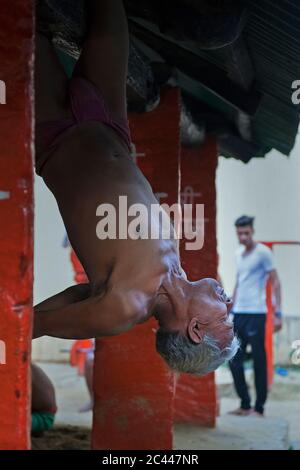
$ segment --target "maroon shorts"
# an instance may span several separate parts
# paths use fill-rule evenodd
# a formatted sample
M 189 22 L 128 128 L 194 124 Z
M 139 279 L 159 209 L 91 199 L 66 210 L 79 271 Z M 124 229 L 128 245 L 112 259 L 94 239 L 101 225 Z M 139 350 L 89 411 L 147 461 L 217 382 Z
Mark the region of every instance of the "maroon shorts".
M 69 93 L 72 117 L 64 119 L 44 122 L 36 125 L 36 173 L 40 175 L 47 160 L 59 142 L 61 137 L 67 130 L 87 121 L 97 121 L 110 127 L 117 132 L 130 153 L 131 151 L 131 143 L 129 127 L 127 119 L 114 119 L 108 109 L 103 97 L 97 88 L 89 81 L 80 77 L 72 77 L 69 83 L 68 93 Z

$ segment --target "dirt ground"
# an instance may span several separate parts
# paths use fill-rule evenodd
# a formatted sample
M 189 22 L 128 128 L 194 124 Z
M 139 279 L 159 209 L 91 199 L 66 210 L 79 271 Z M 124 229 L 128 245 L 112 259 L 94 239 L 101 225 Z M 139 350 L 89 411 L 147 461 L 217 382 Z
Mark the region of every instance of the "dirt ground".
M 44 436 L 40 437 L 32 437 L 32 450 L 89 450 L 90 448 L 91 431 L 87 428 L 74 426 L 58 426 L 46 432 Z
M 268 398 L 266 410 L 266 418 L 241 418 L 228 416 L 228 411 L 237 407 L 238 403 L 233 387 L 230 374 L 226 367 L 222 367 L 217 372 L 216 379 L 220 401 L 220 415 L 215 429 L 208 429 L 190 425 L 174 425 L 174 449 L 286 449 L 291 448 L 300 449 L 300 368 L 289 369 L 286 377 L 274 374 L 274 384 Z M 39 450 L 85 450 L 90 448 L 92 413 L 78 413 L 78 409 L 88 398 L 83 378 L 78 377 L 75 370 L 66 365 L 58 364 L 40 364 L 49 375 L 55 384 L 59 409 L 55 427 L 42 437 L 32 438 L 32 450 Z M 250 368 L 247 372 L 247 379 L 253 394 L 253 375 Z

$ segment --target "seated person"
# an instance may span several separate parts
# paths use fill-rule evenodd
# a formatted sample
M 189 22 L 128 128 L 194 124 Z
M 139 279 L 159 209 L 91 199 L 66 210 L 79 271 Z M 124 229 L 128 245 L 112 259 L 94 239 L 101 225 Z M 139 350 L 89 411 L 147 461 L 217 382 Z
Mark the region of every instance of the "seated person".
M 54 387 L 49 378 L 41 368 L 34 364 L 31 364 L 32 384 L 32 410 L 31 414 L 32 418 L 32 424 L 31 431 L 33 436 L 40 436 L 45 431 L 53 427 L 56 413 L 57 410 Z

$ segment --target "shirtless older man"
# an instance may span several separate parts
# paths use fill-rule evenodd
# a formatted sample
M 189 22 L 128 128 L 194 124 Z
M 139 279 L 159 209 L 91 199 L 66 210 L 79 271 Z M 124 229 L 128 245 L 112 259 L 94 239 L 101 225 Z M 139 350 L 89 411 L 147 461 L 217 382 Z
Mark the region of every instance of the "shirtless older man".
M 160 327 L 157 333 L 157 350 L 172 368 L 183 372 L 206 374 L 234 355 L 238 348 L 228 316 L 232 304 L 217 281 L 211 279 L 189 282 L 181 267 L 175 239 L 98 239 L 96 232 L 98 218 L 95 211 L 100 204 L 107 203 L 117 208 L 120 195 L 127 196 L 128 206 L 138 203 L 150 209 L 157 201 L 148 182 L 132 160 L 130 153 L 130 139 L 126 109 L 126 82 L 128 55 L 128 33 L 126 17 L 121 0 L 87 0 L 89 19 L 89 30 L 71 80 L 67 79 L 49 40 L 41 34 L 37 34 L 36 67 L 36 169 L 56 198 L 70 241 L 88 276 L 89 284 L 74 286 L 35 306 L 34 338 L 45 335 L 67 338 L 82 338 L 117 335 L 154 316 Z

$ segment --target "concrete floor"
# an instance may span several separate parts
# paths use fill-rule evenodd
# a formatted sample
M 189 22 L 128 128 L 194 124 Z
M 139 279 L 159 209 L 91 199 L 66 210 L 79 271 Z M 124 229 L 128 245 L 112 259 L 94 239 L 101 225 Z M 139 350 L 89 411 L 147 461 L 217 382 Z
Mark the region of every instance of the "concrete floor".
M 283 450 L 292 447 L 296 449 L 300 449 L 300 370 L 290 371 L 287 377 L 281 377 L 275 374 L 275 382 L 267 404 L 266 413 L 266 418 L 248 417 L 244 418 L 227 415 L 227 412 L 237 407 L 238 402 L 234 394 L 230 373 L 227 368 L 220 368 L 216 376 L 220 398 L 220 415 L 215 429 L 208 429 L 190 425 L 174 425 L 174 449 L 181 449 L 274 449 Z M 39 364 L 52 380 L 55 386 L 57 395 L 58 409 L 56 420 L 56 425 L 70 425 L 91 428 L 92 424 L 92 412 L 79 413 L 78 409 L 88 401 L 88 395 L 83 378 L 78 376 L 75 369 L 65 364 L 58 364 L 43 363 Z M 252 370 L 247 371 L 248 379 L 251 383 Z
M 285 420 L 288 425 L 289 442 L 294 448 L 299 450 L 300 444 L 300 367 L 288 370 L 288 375 L 283 377 L 275 373 L 273 385 L 268 397 L 265 412 L 266 417 L 265 421 L 277 420 Z M 227 368 L 222 367 L 217 371 L 216 376 L 221 405 L 221 417 L 226 415 L 229 411 L 237 407 L 238 403 L 232 383 L 231 374 Z M 253 372 L 251 368 L 246 371 L 247 383 L 250 384 L 251 395 L 254 396 L 253 377 Z

